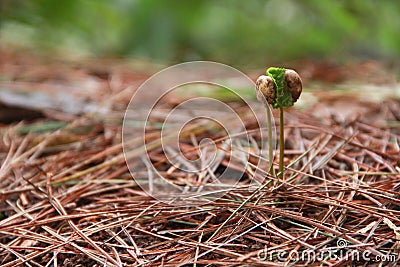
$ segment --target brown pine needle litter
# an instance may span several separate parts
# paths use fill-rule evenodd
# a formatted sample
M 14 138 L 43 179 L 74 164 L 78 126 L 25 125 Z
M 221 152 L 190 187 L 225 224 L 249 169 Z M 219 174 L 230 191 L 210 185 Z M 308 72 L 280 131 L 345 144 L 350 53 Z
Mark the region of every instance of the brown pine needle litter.
M 289 109 L 286 116 L 285 183 L 272 186 L 274 179 L 264 172 L 270 184 L 264 183 L 254 190 L 247 190 L 248 179 L 244 178 L 238 187 L 213 202 L 187 206 L 168 205 L 147 196 L 133 180 L 126 166 L 121 144 L 121 124 L 112 119 L 117 114 L 107 114 L 105 119 L 89 115 L 65 120 L 58 124 L 46 117 L 35 122 L 6 125 L 1 126 L 0 157 L 0 266 L 6 266 L 297 266 L 344 266 L 352 264 L 356 266 L 397 266 L 400 262 L 400 120 L 400 100 L 386 100 L 379 104 L 345 97 L 342 102 L 362 111 L 348 116 L 334 112 L 325 107 L 340 103 L 332 100 L 330 93 L 325 92 L 318 103 L 306 110 Z M 165 157 L 155 145 L 150 154 L 153 160 L 160 163 L 160 169 L 181 183 L 192 183 L 193 178 L 165 164 Z M 187 152 L 196 148 L 192 141 L 182 145 Z M 223 134 L 215 129 L 209 132 L 222 139 Z M 366 262 L 361 253 L 367 254 L 371 261 Z M 150 139 L 158 135 L 155 128 Z M 245 170 L 247 175 L 252 176 L 250 168 Z M 357 253 L 360 261 L 353 261 Z M 219 162 L 224 167 L 226 158 Z M 336 252 L 330 258 L 328 252 Z M 375 258 L 386 260 L 374 262 Z M 300 255 L 310 255 L 302 259 Z

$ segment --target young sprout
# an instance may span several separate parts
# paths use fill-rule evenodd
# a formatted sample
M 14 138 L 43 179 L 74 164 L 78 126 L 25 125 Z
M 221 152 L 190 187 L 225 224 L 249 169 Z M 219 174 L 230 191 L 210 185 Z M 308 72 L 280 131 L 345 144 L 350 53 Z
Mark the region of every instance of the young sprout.
M 257 98 L 264 104 L 270 104 L 275 109 L 279 108 L 280 112 L 280 132 L 279 145 L 280 149 L 279 158 L 279 173 L 278 178 L 283 179 L 284 142 L 284 114 L 283 110 L 284 108 L 293 106 L 300 96 L 302 89 L 302 82 L 298 73 L 290 69 L 272 67 L 267 69 L 266 75 L 262 75 L 256 80 Z M 269 112 L 267 110 L 268 127 L 269 157 L 270 161 L 272 158 L 272 137 L 271 120 Z M 269 171 L 273 176 L 273 167 Z

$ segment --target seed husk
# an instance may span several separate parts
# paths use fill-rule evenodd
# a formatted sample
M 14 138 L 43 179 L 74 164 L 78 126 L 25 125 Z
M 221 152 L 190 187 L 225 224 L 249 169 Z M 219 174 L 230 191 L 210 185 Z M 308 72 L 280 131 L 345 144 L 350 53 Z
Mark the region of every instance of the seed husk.
M 287 69 L 284 74 L 284 78 L 286 83 L 287 88 L 288 88 L 290 93 L 292 97 L 293 102 L 296 102 L 300 96 L 302 91 L 302 83 L 301 79 L 299 75 L 296 71 L 289 69 Z
M 272 104 L 274 100 L 275 94 L 274 82 L 273 81 L 271 77 L 265 75 L 261 75 L 256 81 L 257 93 L 257 97 L 259 101 L 264 102 L 266 101 L 267 103 Z

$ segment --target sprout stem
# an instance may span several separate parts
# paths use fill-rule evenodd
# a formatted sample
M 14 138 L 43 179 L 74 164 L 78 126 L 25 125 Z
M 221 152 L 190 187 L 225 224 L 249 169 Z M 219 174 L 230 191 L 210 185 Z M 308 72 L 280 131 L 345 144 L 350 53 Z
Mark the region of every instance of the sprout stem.
M 283 168 L 284 158 L 284 146 L 285 142 L 284 137 L 284 115 L 283 108 L 281 107 L 279 108 L 280 112 L 280 136 L 279 140 L 280 144 L 279 146 L 280 150 L 279 155 L 279 174 L 278 179 L 284 180 L 283 179 L 283 172 L 284 166 Z
M 267 118 L 268 136 L 268 158 L 270 165 L 271 163 L 270 167 L 269 172 L 272 177 L 275 177 L 275 172 L 273 166 L 274 157 L 273 152 L 272 125 L 272 121 L 271 112 L 268 107 L 267 105 L 266 108 Z

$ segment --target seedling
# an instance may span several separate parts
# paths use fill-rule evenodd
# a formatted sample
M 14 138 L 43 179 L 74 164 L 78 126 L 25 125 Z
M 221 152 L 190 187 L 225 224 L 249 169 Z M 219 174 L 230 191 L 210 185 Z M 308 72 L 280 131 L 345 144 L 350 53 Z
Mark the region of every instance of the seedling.
M 256 80 L 257 98 L 265 105 L 270 104 L 273 108 L 278 109 L 279 107 L 280 115 L 280 129 L 279 146 L 280 150 L 279 155 L 279 167 L 278 178 L 283 180 L 284 143 L 285 145 L 284 134 L 284 108 L 293 106 L 300 96 L 302 89 L 302 82 L 298 73 L 290 69 L 272 67 L 267 69 L 266 75 L 262 75 Z M 267 110 L 269 153 L 269 158 L 271 161 L 273 156 L 272 149 L 272 133 L 270 113 Z M 271 164 L 270 174 L 274 176 L 274 171 Z

